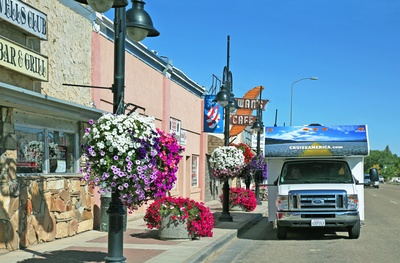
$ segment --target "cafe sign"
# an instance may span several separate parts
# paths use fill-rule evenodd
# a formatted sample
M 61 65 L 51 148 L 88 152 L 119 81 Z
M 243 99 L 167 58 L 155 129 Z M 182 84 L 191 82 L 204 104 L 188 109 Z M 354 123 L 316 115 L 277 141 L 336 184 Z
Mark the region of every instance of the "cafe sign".
M 245 98 L 235 98 L 236 102 L 237 101 L 239 108 L 245 109 L 249 109 L 253 110 L 258 108 L 260 104 L 262 110 L 264 110 L 265 106 L 269 101 L 270 100 L 264 100 Z
M 244 126 L 249 126 L 253 125 L 253 124 L 257 119 L 257 117 L 256 116 L 248 115 L 232 115 L 230 118 L 230 123 L 231 125 Z
M 40 54 L 25 48 L 22 46 L 8 40 L 4 38 L 0 37 L 0 66 L 4 67 L 11 70 L 16 71 L 20 73 L 41 81 L 48 81 L 48 58 Z
M 0 19 L 4 20 L 29 33 L 42 39 L 47 40 L 47 15 L 22 2 L 18 0 L 0 0 Z

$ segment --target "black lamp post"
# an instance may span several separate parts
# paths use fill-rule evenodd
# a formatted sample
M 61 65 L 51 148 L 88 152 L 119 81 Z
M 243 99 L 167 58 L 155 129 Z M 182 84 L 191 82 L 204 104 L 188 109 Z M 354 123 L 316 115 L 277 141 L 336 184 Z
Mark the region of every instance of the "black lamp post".
M 260 90 L 259 101 L 257 109 L 257 121 L 253 123 L 253 124 L 252 128 L 254 132 L 257 132 L 257 155 L 258 157 L 261 153 L 260 147 L 261 135 L 262 130 L 263 132 L 264 126 L 262 120 L 262 106 L 261 99 L 262 89 L 260 85 Z M 255 186 L 255 193 L 258 206 L 259 205 L 261 205 L 260 197 L 259 184 L 261 180 L 262 176 L 262 172 L 261 170 L 257 170 L 256 169 L 254 178 Z
M 223 84 L 221 88 L 216 97 L 216 101 L 224 108 L 224 146 L 229 146 L 229 135 L 230 117 L 230 113 L 237 109 L 237 103 L 234 99 L 234 95 L 232 92 L 233 83 L 232 78 L 232 74 L 229 70 L 229 51 L 230 37 L 228 34 L 227 62 L 227 66 L 224 67 L 223 76 Z M 229 211 L 229 193 L 230 189 L 228 180 L 227 178 L 224 182 L 222 190 L 223 190 L 223 202 L 222 200 L 223 209 L 221 214 L 218 221 L 232 222 L 233 219 Z
M 134 41 L 141 41 L 147 36 L 158 36 L 159 32 L 154 28 L 151 18 L 143 8 L 145 3 L 140 0 L 132 0 L 132 9 L 126 11 L 125 7 L 129 3 L 125 0 L 110 1 L 114 3 L 106 10 L 102 11 L 106 8 L 98 5 L 91 8 L 96 11 L 104 12 L 108 10 L 111 6 L 115 8 L 114 27 L 114 31 L 115 35 L 114 40 L 114 81 L 112 89 L 113 93 L 113 114 L 124 114 L 125 110 L 124 101 L 125 75 L 125 36 L 126 32 Z M 125 262 L 125 258 L 123 255 L 123 220 L 126 213 L 125 208 L 119 197 L 119 191 L 117 190 L 111 193 L 111 201 L 107 213 L 109 217 L 108 238 L 108 254 L 105 259 L 106 262 Z M 85 4 L 97 1 L 95 0 L 75 0 L 78 2 Z

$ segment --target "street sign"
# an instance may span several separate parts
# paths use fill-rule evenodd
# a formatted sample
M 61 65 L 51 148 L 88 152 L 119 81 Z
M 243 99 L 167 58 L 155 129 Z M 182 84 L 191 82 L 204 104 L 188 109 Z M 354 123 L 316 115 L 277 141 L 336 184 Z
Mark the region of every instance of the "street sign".
M 253 110 L 258 108 L 259 102 L 261 103 L 261 107 L 263 111 L 265 107 L 265 105 L 270 101 L 268 100 L 251 99 L 243 98 L 235 98 L 235 99 L 237 102 L 239 107 L 243 109 L 253 109 Z
M 232 115 L 230 118 L 230 123 L 231 125 L 242 126 L 252 126 L 254 122 L 255 122 L 257 118 L 256 116 L 248 115 Z

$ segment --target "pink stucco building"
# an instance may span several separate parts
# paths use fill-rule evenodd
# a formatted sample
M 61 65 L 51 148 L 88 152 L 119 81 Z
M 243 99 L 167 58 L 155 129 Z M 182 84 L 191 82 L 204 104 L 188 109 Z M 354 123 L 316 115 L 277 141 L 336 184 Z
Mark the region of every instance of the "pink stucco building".
M 189 197 L 198 201 L 205 201 L 205 157 L 207 140 L 206 134 L 202 132 L 203 102 L 202 96 L 205 92 L 205 88 L 198 85 L 170 63 L 170 59 L 160 57 L 139 43 L 131 41 L 127 38 L 126 44 L 125 67 L 125 95 L 126 113 L 136 107 L 136 111 L 142 114 L 154 117 L 156 126 L 162 130 L 175 133 L 180 139 L 181 145 L 185 148 L 178 170 L 176 186 L 170 195 Z M 103 17 L 93 22 L 97 24 L 98 31 L 92 33 L 92 86 L 100 86 L 111 87 L 113 83 L 114 48 L 113 35 L 106 35 L 112 33 L 109 28 L 114 25 L 111 21 Z M 103 89 L 92 89 L 93 104 L 99 109 L 112 112 L 113 95 L 111 91 Z
M 69 237 L 99 227 L 101 199 L 98 193 L 81 180 L 80 167 L 82 163 L 80 148 L 83 133 L 89 119 L 97 119 L 105 112 L 112 112 L 113 93 L 109 90 L 83 87 L 78 85 L 111 87 L 113 83 L 114 48 L 113 41 L 113 22 L 95 13 L 90 9 L 72 0 L 47 1 L 29 0 L 6 1 L 20 11 L 14 14 L 21 14 L 27 10 L 40 19 L 40 32 L 24 24 L 10 13 L 11 8 L 0 11 L 0 42 L 3 49 L 0 64 L 0 253 L 15 250 L 35 244 Z M 177 183 L 170 195 L 189 197 L 198 201 L 207 201 L 206 187 L 208 178 L 206 159 L 209 151 L 207 135 L 202 132 L 203 101 L 202 97 L 206 90 L 169 63 L 169 59 L 158 56 L 139 43 L 134 43 L 128 40 L 126 46 L 125 101 L 128 105 L 127 112 L 135 108 L 141 114 L 154 116 L 156 127 L 178 134 L 181 145 L 185 147 L 179 167 Z M 22 65 L 24 60 L 12 58 L 17 54 L 23 54 L 38 63 Z M 211 140 L 214 146 L 218 145 L 219 140 Z M 9 51 L 7 58 L 4 51 Z

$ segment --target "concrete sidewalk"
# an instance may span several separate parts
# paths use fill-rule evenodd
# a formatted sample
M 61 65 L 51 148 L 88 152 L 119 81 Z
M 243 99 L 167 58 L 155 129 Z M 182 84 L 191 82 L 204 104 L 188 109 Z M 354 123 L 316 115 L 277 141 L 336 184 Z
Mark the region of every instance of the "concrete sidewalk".
M 247 229 L 267 215 L 267 205 L 268 201 L 262 201 L 263 205 L 258 205 L 255 211 L 249 212 L 229 211 L 233 218 L 233 222 L 219 222 L 218 219 L 222 210 L 222 205 L 217 201 L 213 201 L 205 204 L 211 209 L 215 219 L 215 224 L 213 232 L 213 237 L 205 237 L 194 240 L 180 240 L 176 241 L 162 240 L 158 239 L 158 230 L 151 230 L 147 228 L 142 217 L 127 222 L 127 229 L 124 233 L 123 255 L 126 257 L 126 263 L 151 262 L 202 262 L 234 238 L 242 231 Z M 13 262 L 29 263 L 40 262 L 53 263 L 104 262 L 108 249 L 108 233 L 92 230 L 75 236 L 54 241 L 31 246 L 26 249 L 15 251 L 0 255 L 0 262 L 15 263 Z

